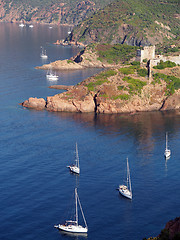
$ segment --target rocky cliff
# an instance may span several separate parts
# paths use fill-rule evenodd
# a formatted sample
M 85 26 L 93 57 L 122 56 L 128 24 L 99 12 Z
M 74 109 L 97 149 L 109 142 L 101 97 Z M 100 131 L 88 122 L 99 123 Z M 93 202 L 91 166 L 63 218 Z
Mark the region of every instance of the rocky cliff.
M 91 67 L 96 68 L 106 68 L 111 67 L 114 65 L 107 62 L 103 62 L 98 59 L 99 57 L 96 51 L 92 51 L 91 49 L 86 49 L 79 52 L 79 53 L 70 59 L 62 60 L 58 60 L 49 64 L 44 64 L 46 65 L 36 67 L 36 69 L 43 69 L 47 70 L 47 69 L 51 68 L 55 70 L 73 70 L 87 68 Z
M 171 221 L 167 222 L 165 227 L 161 232 L 158 237 L 153 237 L 155 238 L 151 237 L 146 240 L 149 240 L 179 240 L 180 238 L 180 217 L 178 217 L 173 220 L 169 220 Z M 145 238 L 144 240 L 145 240 L 147 239 Z
M 82 112 L 107 113 L 121 113 L 130 112 L 134 113 L 140 111 L 150 111 L 161 110 L 180 109 L 180 89 L 176 89 L 173 94 L 169 93 L 169 86 L 167 82 L 162 79 L 155 81 L 153 78 L 150 83 L 147 77 L 140 77 L 137 72 L 127 75 L 122 73 L 120 65 L 102 72 L 101 73 L 89 78 L 77 85 L 71 88 L 66 92 L 61 93 L 51 97 L 47 97 L 46 101 L 41 100 L 43 99 L 31 98 L 23 102 L 21 106 L 38 109 L 45 109 L 49 111 Z M 179 71 L 180 67 L 175 67 L 172 72 L 176 72 Z M 179 69 L 176 71 L 175 68 Z
M 174 41 L 178 43 L 179 27 L 180 29 L 179 20 L 180 16 L 179 11 L 179 5 L 178 1 L 174 0 L 161 1 L 157 0 L 152 1 L 150 0 L 143 1 L 139 0 L 115 0 L 107 6 L 97 12 L 93 15 L 81 22 L 73 31 L 70 37 L 70 40 L 80 41 L 86 44 L 98 42 L 103 43 L 109 43 L 113 44 L 117 43 L 126 44 L 134 46 L 145 46 L 152 45 L 160 43 L 163 44 L 168 41 Z
M 36 1 L 34 0 L 30 1 L 26 0 L 8 1 L 4 0 L 0 0 L 0 21 L 17 22 L 21 21 L 26 22 L 48 23 L 57 24 L 71 24 L 76 25 L 83 20 L 92 14 L 100 7 L 104 6 L 111 1 L 104 0 L 106 1 L 91 0 L 81 1 L 82 0 L 76 1 L 71 0 L 69 1 L 65 0 L 47 1 L 46 0 L 42 1 Z

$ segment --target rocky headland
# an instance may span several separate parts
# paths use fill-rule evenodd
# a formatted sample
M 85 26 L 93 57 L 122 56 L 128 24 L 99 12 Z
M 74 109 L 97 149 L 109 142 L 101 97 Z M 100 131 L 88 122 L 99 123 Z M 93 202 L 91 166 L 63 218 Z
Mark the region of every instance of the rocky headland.
M 166 240 L 164 239 L 169 240 L 176 240 L 180 239 L 180 217 L 178 217 L 174 219 L 169 221 L 170 222 L 167 222 L 165 227 L 157 237 L 151 237 L 147 239 L 145 237 L 144 240 Z
M 46 70 L 50 68 L 54 69 L 55 70 L 72 70 L 88 68 L 92 67 L 93 68 L 105 68 L 112 67 L 113 65 L 106 62 L 102 62 L 97 58 L 99 57 L 95 51 L 93 51 L 90 49 L 85 48 L 72 58 L 63 60 L 58 60 L 49 64 L 46 64 L 42 66 L 37 66 L 36 69 L 42 69 Z
M 178 88 L 172 91 L 170 87 L 170 82 L 160 77 L 158 79 L 152 77 L 150 80 L 147 76 L 143 77 L 139 75 L 135 68 L 129 75 L 123 71 L 129 69 L 129 65 L 125 66 L 120 64 L 108 64 L 110 63 L 100 61 L 97 54 L 89 50 L 87 51 L 82 50 L 81 52 L 74 57 L 68 60 L 56 61 L 50 64 L 36 68 L 47 69 L 51 66 L 54 69 L 74 69 L 82 69 L 88 67 L 96 67 L 105 68 L 105 70 L 100 73 L 93 76 L 74 86 L 51 86 L 55 88 L 67 90 L 65 92 L 49 97 L 45 100 L 36 98 L 30 98 L 22 103 L 22 106 L 39 110 L 45 109 L 49 111 L 72 112 L 93 112 L 98 114 L 101 113 L 132 113 L 144 111 L 152 111 L 180 109 L 180 89 Z M 175 67 L 163 70 L 174 76 L 180 76 L 180 66 Z M 157 70 L 153 69 L 154 73 L 164 72 L 162 70 Z

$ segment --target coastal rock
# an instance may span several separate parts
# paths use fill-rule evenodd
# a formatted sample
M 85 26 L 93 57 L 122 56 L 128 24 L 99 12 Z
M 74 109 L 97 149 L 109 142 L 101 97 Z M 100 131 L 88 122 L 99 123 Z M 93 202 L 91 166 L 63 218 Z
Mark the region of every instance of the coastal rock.
M 58 95 L 56 95 L 52 97 L 47 97 L 47 104 L 46 106 L 48 111 L 52 111 L 57 112 L 55 111 L 66 112 L 77 112 L 77 110 L 75 106 L 73 105 L 72 100 L 68 100 L 60 98 Z
M 94 112 L 95 106 L 94 100 L 92 95 L 86 95 L 86 89 L 82 88 L 80 89 L 82 90 L 76 89 L 72 91 L 68 91 L 66 95 L 66 93 L 58 94 L 52 97 L 47 97 L 47 102 L 46 107 L 48 111 L 52 111 L 69 112 Z M 78 97 L 73 97 L 76 95 Z M 83 91 L 84 89 L 84 93 Z
M 68 90 L 64 92 L 51 97 L 47 97 L 47 101 L 35 99 L 31 98 L 23 103 L 22 105 L 26 107 L 41 109 L 45 108 L 49 111 L 74 112 L 93 112 L 97 114 L 130 113 L 149 111 L 177 110 L 180 109 L 180 90 L 174 90 L 173 95 L 167 94 L 169 90 L 166 83 L 162 78 L 158 83 L 153 80 L 150 81 L 147 77 L 141 77 L 136 73 L 130 74 L 131 77 L 126 79 L 116 66 L 116 67 L 101 72 L 93 76 L 74 86 L 54 86 L 55 88 Z M 81 55 L 77 56 L 80 62 L 81 64 Z M 128 83 L 129 79 L 135 82 Z
M 53 85 L 49 86 L 49 88 L 54 89 L 65 90 L 69 90 L 73 88 L 75 86 L 71 86 L 59 85 Z
M 176 92 L 171 96 L 166 99 L 168 100 L 165 100 L 165 101 L 161 109 L 161 110 L 165 110 L 178 109 L 180 108 L 180 90 L 179 90 Z
M 180 237 L 180 217 L 179 217 L 175 218 L 176 219 L 170 221 L 166 224 L 165 229 L 167 229 L 169 232 L 169 239 L 172 240 L 176 234 L 179 234 L 178 236 Z M 177 237 L 176 239 L 178 239 Z
M 70 59 L 62 60 L 58 60 L 49 64 L 46 64 L 42 66 L 37 66 L 36 69 L 42 69 L 46 70 L 50 68 L 56 70 L 72 70 L 88 68 L 108 68 L 113 66 L 113 65 L 113 64 L 103 63 L 99 60 L 98 61 L 98 56 L 96 52 L 92 52 L 90 49 L 86 49 L 79 52 L 79 53 Z M 116 65 L 115 63 L 114 66 L 117 66 Z
M 70 60 L 58 60 L 49 64 L 46 64 L 42 66 L 37 66 L 36 69 L 42 69 L 46 70 L 52 68 L 50 69 L 59 70 L 70 70 L 83 69 L 83 66 L 82 66 L 75 62 Z
M 148 238 L 147 240 L 166 240 L 164 239 L 169 240 L 179 240 L 180 238 L 180 217 L 178 217 L 173 220 L 169 220 L 171 221 L 167 222 L 165 227 L 157 237 L 152 237 Z M 147 239 L 146 238 L 143 239 L 145 240 Z
M 36 98 L 32 98 L 33 97 L 29 98 L 30 99 L 24 101 L 21 105 L 24 107 L 31 108 L 38 110 L 43 110 L 45 108 L 46 102 L 43 98 L 38 98 L 40 99 Z

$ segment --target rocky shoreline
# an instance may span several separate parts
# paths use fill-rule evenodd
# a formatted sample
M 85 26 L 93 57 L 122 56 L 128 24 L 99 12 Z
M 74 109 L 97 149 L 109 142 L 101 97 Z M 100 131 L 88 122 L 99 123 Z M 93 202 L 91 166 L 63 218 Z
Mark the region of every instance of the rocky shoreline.
M 89 112 L 97 114 L 104 113 L 110 114 L 115 113 L 131 113 L 147 111 L 157 111 L 172 110 L 176 110 L 180 109 L 180 89 L 175 91 L 174 95 L 166 96 L 166 83 L 162 81 L 160 84 L 149 84 L 147 78 L 144 83 L 145 84 L 139 93 L 133 95 L 128 99 L 119 98 L 119 96 L 126 96 L 126 91 L 119 89 L 119 85 L 124 83 L 121 75 L 117 69 L 112 69 L 117 75 L 108 77 L 106 81 L 92 89 L 88 88 L 93 84 L 96 84 L 97 80 L 96 80 L 100 75 L 96 75 L 87 79 L 79 84 L 74 86 L 67 86 L 57 85 L 49 87 L 52 88 L 67 90 L 65 92 L 49 97 L 48 96 L 46 100 L 41 98 L 30 98 L 22 103 L 20 104 L 24 107 L 31 108 L 38 110 L 46 110 L 56 112 L 80 112 L 82 113 Z
M 166 223 L 165 227 L 157 237 L 151 237 L 147 239 L 145 237 L 144 240 L 166 240 L 164 239 L 169 240 L 176 240 L 180 239 L 180 217 L 178 217 Z
M 63 60 L 58 60 L 49 64 L 46 64 L 42 66 L 37 66 L 36 69 L 41 69 L 46 70 L 50 68 L 54 69 L 55 70 L 76 70 L 87 68 L 109 68 L 118 65 L 107 64 L 109 63 L 103 63 L 99 60 L 98 59 L 98 55 L 94 52 L 90 51 L 92 50 L 88 50 L 85 48 L 72 58 Z
M 115 65 L 100 61 L 96 52 L 92 52 L 91 49 L 86 48 L 70 59 L 56 61 L 50 64 L 45 65 L 35 68 L 40 69 L 47 69 L 51 68 L 57 70 L 69 70 L 82 69 L 92 67 L 97 67 L 105 70 L 100 73 L 95 75 L 74 86 L 68 86 L 56 85 L 49 87 L 64 90 L 66 91 L 47 98 L 46 100 L 41 98 L 40 99 L 31 97 L 20 104 L 24 107 L 40 110 L 67 112 L 96 113 L 94 114 L 131 113 L 149 111 L 175 110 L 180 109 L 180 89 L 175 90 L 172 94 L 168 94 L 168 83 L 163 79 L 156 81 L 155 80 L 140 76 L 137 71 L 131 74 L 125 75 L 127 74 L 121 72 L 121 68 L 128 68 L 129 66 L 114 64 Z M 164 73 L 168 71 L 168 75 L 177 76 L 174 74 L 179 74 L 180 70 L 180 65 L 173 68 L 166 69 Z M 160 70 L 153 69 L 153 71 L 158 73 Z

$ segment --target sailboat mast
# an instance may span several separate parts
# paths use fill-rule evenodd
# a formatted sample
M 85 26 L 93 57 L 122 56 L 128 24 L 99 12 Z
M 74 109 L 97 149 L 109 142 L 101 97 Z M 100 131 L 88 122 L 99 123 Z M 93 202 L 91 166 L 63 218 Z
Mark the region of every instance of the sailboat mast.
M 131 184 L 130 173 L 129 167 L 128 158 L 127 159 L 127 176 L 128 180 L 127 180 L 129 183 L 129 188 L 130 192 L 132 192 L 131 188 Z
M 128 157 L 127 160 L 127 188 L 128 186 L 128 179 L 129 175 L 128 177 L 129 168 L 128 161 Z
M 78 201 L 80 208 L 83 218 L 86 228 L 88 229 L 87 223 L 84 215 L 80 201 L 79 196 L 77 194 Z
M 75 202 L 76 210 L 75 208 L 76 212 L 76 224 L 78 227 L 78 215 L 77 202 L 77 188 L 75 188 Z
M 166 133 L 166 150 L 167 148 L 168 137 L 167 132 Z
M 79 159 L 78 152 L 77 141 L 76 143 L 76 165 L 79 169 Z

